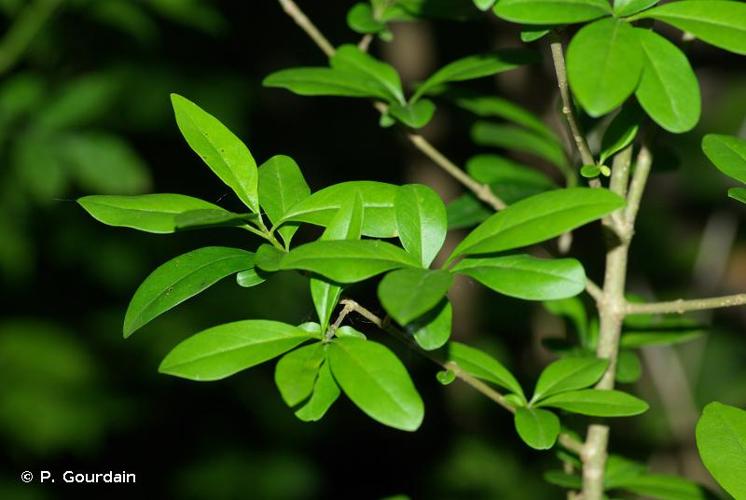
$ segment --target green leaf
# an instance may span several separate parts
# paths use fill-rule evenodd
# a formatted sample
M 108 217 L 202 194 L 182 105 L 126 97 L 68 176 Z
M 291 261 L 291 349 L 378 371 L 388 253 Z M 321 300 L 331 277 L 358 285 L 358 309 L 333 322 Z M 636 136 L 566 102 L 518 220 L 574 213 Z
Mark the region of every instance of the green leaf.
M 470 227 L 482 222 L 495 212 L 489 208 L 471 193 L 466 193 L 450 203 L 446 207 L 446 211 L 448 222 L 448 229 L 458 229 Z
M 321 366 L 310 398 L 301 408 L 296 411 L 295 415 L 302 421 L 317 421 L 321 419 L 340 395 L 340 390 L 332 375 L 328 361 Z
M 276 155 L 271 158 L 261 165 L 258 170 L 259 186 L 258 184 L 259 202 L 272 224 L 277 224 L 291 207 L 310 196 L 310 190 L 297 164 L 292 158 L 282 155 Z M 293 236 L 297 230 L 297 226 L 285 225 L 277 229 L 288 246 Z
M 355 193 L 359 193 L 363 201 L 363 225 L 362 234 L 366 236 L 382 238 L 394 237 L 398 235 L 394 206 L 395 199 L 399 191 L 399 187 L 391 184 L 371 181 L 351 181 L 330 186 L 315 193 L 292 207 L 283 218 L 282 222 L 304 222 L 322 226 L 328 226 L 345 200 L 353 198 Z
M 262 277 L 258 275 L 255 269 L 248 270 L 242 271 L 236 274 L 236 281 L 238 285 L 245 288 L 249 288 L 260 284 L 266 281 Z
M 517 23 L 548 25 L 568 24 L 584 22 L 611 14 L 611 8 L 606 0 L 499 0 L 494 9 L 497 16 L 503 19 Z
M 379 284 L 378 291 L 378 297 L 387 313 L 401 325 L 406 325 L 436 306 L 446 294 L 452 283 L 452 275 L 449 271 L 418 269 L 400 269 L 388 273 Z
M 746 204 L 746 188 L 732 188 L 728 190 L 728 195 L 729 197 L 738 201 L 742 203 Z
M 712 402 L 705 407 L 696 427 L 696 440 L 698 449 L 703 462 L 711 474 L 723 488 L 735 498 L 743 498 L 746 494 L 746 484 L 743 480 L 746 475 L 746 411 L 717 402 Z
M 448 385 L 452 383 L 456 379 L 456 375 L 453 371 L 449 370 L 441 370 L 436 373 L 436 380 L 443 385 Z
M 240 227 L 245 226 L 250 221 L 255 221 L 258 215 L 249 213 L 243 214 L 239 214 L 219 209 L 201 209 L 199 210 L 192 210 L 174 215 L 174 225 L 177 230 L 188 229 L 195 229 L 217 227 Z
M 518 408 L 515 413 L 514 418 L 515 427 L 522 440 L 533 449 L 544 450 L 552 448 L 556 441 L 560 431 L 560 422 L 558 417 L 550 411 L 536 408 Z
M 549 34 L 551 31 L 551 27 L 547 27 L 546 25 L 532 25 L 522 27 L 520 34 L 520 38 L 522 42 L 526 43 L 530 43 L 538 40 Z
M 427 125 L 434 115 L 436 108 L 433 102 L 427 99 L 421 99 L 421 100 L 402 105 L 397 103 L 392 104 L 388 109 L 389 115 L 395 118 L 402 123 L 412 128 L 418 129 Z
M 597 165 L 585 165 L 581 167 L 580 174 L 585 178 L 595 178 L 602 174 L 601 167 Z
M 602 139 L 599 161 L 600 164 L 605 164 L 606 160 L 632 143 L 636 137 L 642 117 L 639 107 L 635 105 L 625 104 L 613 119 L 604 132 Z
M 651 118 L 659 125 L 670 132 L 679 133 L 691 130 L 698 122 L 701 111 L 701 98 L 698 82 L 686 56 L 673 44 L 661 36 L 649 30 L 635 29 L 645 56 L 644 69 L 635 95 L 640 104 Z
M 546 406 L 559 408 L 569 412 L 598 417 L 621 417 L 638 415 L 645 412 L 649 407 L 646 402 L 631 395 L 623 392 L 612 390 L 604 390 L 587 389 L 560 393 L 543 399 L 537 406 Z
M 555 140 L 525 129 L 511 125 L 499 124 L 490 122 L 478 121 L 473 126 L 471 130 L 472 141 L 480 145 L 504 148 L 509 150 L 529 153 L 545 160 L 559 167 L 567 166 L 567 160 L 562 146 Z
M 447 231 L 447 220 L 445 207 L 441 199 L 433 190 L 426 186 L 418 184 L 403 185 L 397 193 L 394 206 L 399 237 L 404 248 L 426 268 L 430 266 L 444 243 Z
M 394 354 L 382 344 L 353 338 L 340 338 L 329 344 L 328 355 L 334 377 L 346 395 L 366 414 L 382 424 L 406 431 L 413 431 L 419 428 L 424 416 L 424 405 L 405 368 Z
M 258 174 L 255 161 L 248 149 L 236 136 L 217 119 L 189 100 L 176 94 L 171 94 L 171 99 L 178 127 L 189 145 L 204 161 L 219 178 L 234 191 L 242 202 L 254 212 L 259 212 L 257 185 Z
M 622 17 L 629 16 L 636 13 L 651 7 L 656 4 L 660 0 L 614 0 L 613 5 L 614 14 L 618 17 Z
M 494 4 L 497 0 L 473 0 L 475 6 L 480 9 L 480 10 L 485 11 L 489 10 Z
M 418 267 L 419 263 L 402 249 L 386 242 L 375 240 L 362 240 L 360 241 L 317 241 L 299 246 L 283 256 L 278 263 L 281 270 L 304 270 L 319 274 L 339 283 L 354 283 L 391 270 L 404 267 Z M 264 261 L 257 257 L 257 266 L 263 269 Z
M 234 273 L 253 268 L 254 254 L 240 249 L 221 247 L 205 247 L 179 256 L 160 266 L 147 277 L 138 288 L 129 305 L 125 316 L 123 332 L 125 338 L 147 323 L 186 300 L 200 293 L 220 280 Z
M 159 372 L 198 381 L 208 381 L 219 380 L 278 356 L 313 337 L 310 333 L 294 326 L 274 321 L 262 320 L 244 320 L 213 327 L 196 334 L 177 345 L 164 359 L 159 368 Z
M 632 20 L 650 18 L 665 22 L 681 30 L 692 34 L 703 41 L 720 48 L 742 55 L 746 55 L 746 3 L 735 1 L 713 0 L 709 1 L 697 0 L 687 0 L 669 3 L 658 6 L 634 16 Z
M 451 271 L 469 276 L 496 292 L 526 300 L 551 300 L 572 297 L 582 292 L 585 288 L 586 277 L 582 265 L 576 259 L 541 259 L 523 254 L 482 258 L 466 258 L 459 262 Z
M 271 74 L 263 80 L 263 85 L 267 87 L 284 88 L 299 95 L 310 96 L 331 96 L 377 98 L 387 101 L 390 99 L 390 93 L 382 85 L 357 71 L 318 67 L 307 67 L 282 70 Z
M 567 318 L 572 324 L 579 340 L 583 347 L 590 347 L 588 335 L 588 319 L 586 310 L 582 301 L 578 298 L 570 298 L 566 299 L 544 302 L 544 306 L 550 313 Z
M 705 327 L 686 318 L 668 317 L 657 318 L 644 315 L 631 315 L 626 317 L 620 343 L 620 347 L 632 349 L 650 345 L 669 345 L 687 342 L 701 337 L 705 332 Z
M 356 192 L 353 197 L 345 202 L 322 235 L 321 240 L 359 240 L 361 235 L 363 210 L 361 193 Z M 331 316 L 340 298 L 342 289 L 339 285 L 315 278 L 310 278 L 310 289 L 312 297 L 322 330 L 325 332 L 329 326 Z
M 604 216 L 623 206 L 625 201 L 617 195 L 605 189 L 583 188 L 570 188 L 538 194 L 520 201 L 493 215 L 470 233 L 455 249 L 449 259 L 450 262 L 459 255 L 497 252 L 530 245 L 552 238 Z
M 517 196 L 517 192 L 529 192 L 533 194 L 556 188 L 555 183 L 546 174 L 501 156 L 488 154 L 481 154 L 470 158 L 466 163 L 466 170 L 474 179 L 481 183 L 488 184 L 497 192 L 505 192 L 504 185 L 509 185 L 512 189 L 513 199 Z
M 407 330 L 413 335 L 418 345 L 423 349 L 428 351 L 437 349 L 445 345 L 450 337 L 452 328 L 452 306 L 446 297 L 441 303 L 407 326 Z
M 539 59 L 535 52 L 523 49 L 503 49 L 492 53 L 473 55 L 457 60 L 448 64 L 437 71 L 418 87 L 412 98 L 415 101 L 441 85 L 452 82 L 470 80 L 490 76 L 516 68 L 523 65 L 535 62 Z
M 354 31 L 361 34 L 376 33 L 383 31 L 386 27 L 386 24 L 376 19 L 370 4 L 362 3 L 357 3 L 348 11 L 346 19 L 349 27 Z
M 469 95 L 457 94 L 454 100 L 458 106 L 482 117 L 499 117 L 522 126 L 559 143 L 556 135 L 538 116 L 508 100 L 493 96 Z
M 94 218 L 103 223 L 111 226 L 132 228 L 147 232 L 160 234 L 173 233 L 176 229 L 176 216 L 189 211 L 206 209 L 225 212 L 222 208 L 211 203 L 188 196 L 177 194 L 149 194 L 145 195 L 127 196 L 104 195 L 86 196 L 78 199 L 78 203 Z
M 608 366 L 608 360 L 591 357 L 567 357 L 556 361 L 546 367 L 542 372 L 535 387 L 532 403 L 559 393 L 581 389 L 591 386 L 601 378 Z
M 573 38 L 568 47 L 567 54 L 567 72 L 570 85 L 583 108 L 593 117 L 604 115 L 620 105 L 635 91 L 643 69 L 643 53 L 636 33 L 629 23 L 612 18 L 597 21 L 582 28 Z
M 312 394 L 318 373 L 325 357 L 324 346 L 321 342 L 301 347 L 286 354 L 277 362 L 275 369 L 275 382 L 285 403 L 291 407 L 298 405 Z
M 380 86 L 382 90 L 387 96 L 386 100 L 389 102 L 397 102 L 402 105 L 406 102 L 402 91 L 400 77 L 394 68 L 390 65 L 379 61 L 370 55 L 354 45 L 341 45 L 330 59 L 330 63 L 333 68 L 337 70 L 354 72 Z
M 704 492 L 696 483 L 677 476 L 657 474 L 645 474 L 630 478 L 618 484 L 619 488 L 626 490 L 640 496 L 647 498 L 653 498 L 683 500 L 703 500 L 708 497 Z
M 582 489 L 582 479 L 580 476 L 568 474 L 562 471 L 557 470 L 555 471 L 547 471 L 543 474 L 543 478 L 549 483 L 567 489 L 574 489 L 578 490 Z
M 646 473 L 647 468 L 644 464 L 616 455 L 611 454 L 607 458 L 604 475 L 604 489 L 616 489 L 621 484 L 643 475 Z
M 458 342 L 450 342 L 448 345 L 448 356 L 449 362 L 455 363 L 458 367 L 474 377 L 493 383 L 510 391 L 525 400 L 524 394 L 520 385 L 513 375 L 496 359 L 482 351 Z
M 716 134 L 707 134 L 702 140 L 702 149 L 710 161 L 724 174 L 743 183 L 746 183 L 746 140 L 731 136 Z
M 259 246 L 255 255 L 255 266 L 259 269 L 265 272 L 278 272 L 281 268 L 281 262 L 286 253 L 268 244 L 263 244 Z

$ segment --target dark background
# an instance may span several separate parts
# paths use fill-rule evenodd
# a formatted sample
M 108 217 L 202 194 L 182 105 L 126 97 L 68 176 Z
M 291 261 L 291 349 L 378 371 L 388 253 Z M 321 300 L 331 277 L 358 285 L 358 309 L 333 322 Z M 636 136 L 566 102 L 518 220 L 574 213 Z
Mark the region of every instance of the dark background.
M 138 484 L 95 490 L 108 497 L 223 498 L 379 498 L 400 493 L 419 498 L 560 498 L 562 491 L 539 480 L 543 471 L 558 467 L 551 453 L 532 452 L 519 441 L 508 414 L 458 382 L 444 388 L 435 381 L 435 368 L 399 345 L 391 345 L 407 365 L 426 404 L 426 421 L 417 433 L 406 433 L 379 426 L 342 397 L 319 424 L 298 422 L 274 388 L 272 362 L 216 383 L 195 383 L 157 374 L 158 361 L 179 341 L 208 326 L 239 319 L 262 318 L 298 323 L 314 318 L 305 279 L 289 273 L 256 288 L 242 290 L 229 278 L 123 341 L 121 323 L 131 293 L 154 267 L 181 253 L 209 244 L 255 247 L 258 241 L 225 229 L 158 236 L 99 225 L 73 202 L 82 194 L 180 192 L 232 207 L 238 203 L 183 142 L 173 119 L 167 94 L 178 91 L 218 117 L 245 141 L 259 163 L 279 152 L 296 158 L 313 190 L 341 181 L 358 179 L 428 183 L 450 201 L 461 189 L 409 146 L 398 130 L 379 128 L 376 113 L 365 100 L 301 97 L 261 86 L 262 77 L 280 68 L 326 64 L 323 56 L 274 2 L 64 1 L 14 67 L 0 76 L 0 265 L 2 289 L 0 332 L 0 498 L 79 498 L 89 487 L 21 483 L 21 471 L 135 471 Z M 632 252 L 631 286 L 639 294 L 664 298 L 733 292 L 746 289 L 746 248 L 739 225 L 744 209 L 726 198 L 727 181 L 699 153 L 703 132 L 743 133 L 746 104 L 746 76 L 742 59 L 694 42 L 687 47 L 703 88 L 704 115 L 699 128 L 683 136 L 660 135 L 656 142 L 679 159 L 671 168 L 655 167 Z M 643 417 L 614 423 L 612 450 L 651 464 L 656 471 L 684 474 L 711 485 L 693 449 L 693 423 L 701 406 L 714 399 L 737 405 L 746 403 L 744 312 L 730 309 L 697 319 L 712 326 L 704 338 L 677 348 L 650 348 L 642 353 L 644 375 L 632 389 L 651 402 L 652 410 Z M 488 349 L 515 371 L 528 388 L 551 357 L 538 340 L 563 334 L 565 326 L 537 304 L 511 300 L 464 282 L 456 288 L 454 337 Z M 442 64 L 462 56 L 519 43 L 516 28 L 476 12 L 470 22 L 430 21 L 395 25 L 393 43 L 374 42 L 371 52 L 394 63 L 410 86 Z M 511 98 L 545 117 L 558 130 L 555 84 L 545 41 L 532 45 L 545 56 L 542 64 L 465 85 Z M 468 140 L 472 117 L 444 106 L 425 133 L 458 164 L 481 150 Z M 344 17 L 353 1 L 301 2 L 333 43 L 355 43 L 360 37 L 347 28 Z M 600 282 L 603 247 L 597 227 L 577 232 L 572 253 L 584 259 L 588 274 Z M 0 1 L 5 31 L 31 1 Z M 378 312 L 373 283 L 350 289 L 349 294 Z M 99 156 L 72 157 L 69 148 L 82 137 Z M 128 152 L 117 155 L 89 140 L 104 135 Z M 388 340 L 360 319 L 352 323 L 376 339 Z M 550 173 L 549 166 L 527 159 L 533 165 Z

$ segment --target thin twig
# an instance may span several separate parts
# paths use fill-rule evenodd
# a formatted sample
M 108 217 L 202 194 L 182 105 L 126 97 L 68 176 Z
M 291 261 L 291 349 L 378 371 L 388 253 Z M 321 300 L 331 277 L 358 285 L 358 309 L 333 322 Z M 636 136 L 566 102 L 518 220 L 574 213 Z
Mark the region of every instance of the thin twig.
M 562 102 L 562 112 L 566 120 L 569 132 L 579 152 L 584 165 L 591 165 L 595 164 L 593 156 L 585 138 L 579 126 L 573 110 L 573 104 L 569 88 L 565 61 L 562 42 L 558 39 L 556 35 L 553 35 L 553 39 L 550 44 L 557 82 Z
M 601 302 L 604 298 L 603 291 L 597 284 L 589 279 L 586 279 L 586 286 L 585 290 L 597 303 Z
M 290 16 L 296 23 L 316 44 L 329 58 L 335 53 L 335 48 L 298 6 L 293 0 L 278 0 L 286 14 Z
M 439 351 L 426 351 L 422 349 L 413 341 L 412 337 L 390 323 L 387 318 L 382 319 L 372 312 L 352 299 L 343 299 L 339 302 L 344 306 L 343 311 L 349 311 L 343 315 L 339 313 L 341 318 L 353 311 L 360 315 L 375 325 L 401 341 L 421 355 L 432 361 L 445 370 L 450 370 L 458 378 L 511 413 L 515 413 L 515 408 L 507 402 L 506 397 L 485 383 L 466 372 L 456 363 L 443 357 Z M 570 434 L 562 433 L 558 439 L 559 444 L 571 451 L 578 453 L 582 450 L 582 443 Z
M 373 35 L 369 34 L 365 34 L 361 39 L 358 44 L 358 48 L 363 52 L 367 52 L 373 39 Z
M 739 306 L 746 305 L 746 294 L 736 294 L 727 296 L 687 300 L 683 299 L 679 299 L 671 301 L 648 303 L 627 303 L 625 309 L 625 313 L 630 315 L 637 314 L 683 314 L 690 311 L 707 310 Z
M 625 217 L 629 232 L 633 230 L 634 223 L 638 213 L 642 197 L 650 171 L 652 162 L 652 155 L 647 145 L 643 143 L 635 161 L 635 172 L 629 188 L 629 193 L 627 199 L 627 205 L 625 211 Z
M 436 164 L 477 196 L 481 200 L 489 205 L 496 211 L 505 208 L 506 204 L 486 185 L 480 184 L 437 149 L 421 135 L 416 133 L 408 133 L 407 137 L 413 145 Z M 329 58 L 334 54 L 335 50 L 331 44 L 292 0 L 278 0 L 287 14 L 292 17 L 295 21 L 309 36 Z M 387 110 L 386 104 L 379 102 L 374 102 L 374 107 L 380 112 L 384 114 Z

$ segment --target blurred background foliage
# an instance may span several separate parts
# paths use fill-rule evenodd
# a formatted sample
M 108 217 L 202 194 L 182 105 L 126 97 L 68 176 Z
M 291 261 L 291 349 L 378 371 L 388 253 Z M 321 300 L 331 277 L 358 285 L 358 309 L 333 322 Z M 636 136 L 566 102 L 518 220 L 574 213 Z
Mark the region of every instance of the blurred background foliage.
M 252 247 L 256 244 L 223 231 L 182 233 L 166 238 L 101 226 L 85 215 L 72 200 L 83 194 L 182 192 L 215 202 L 228 194 L 183 143 L 170 112 L 169 91 L 183 94 L 220 118 L 245 140 L 259 162 L 279 152 L 296 157 L 314 191 L 332 182 L 356 179 L 428 183 L 450 201 L 460 192 L 392 130 L 381 129 L 367 103 L 337 99 L 310 99 L 260 87 L 265 74 L 285 67 L 323 64 L 323 58 L 274 2 L 186 0 L 0 0 L 3 35 L 0 45 L 0 265 L 2 288 L 0 340 L 0 498 L 77 498 L 80 489 L 21 484 L 21 470 L 125 470 L 138 473 L 137 489 L 157 498 L 378 498 L 401 493 L 417 498 L 554 498 L 562 491 L 536 479 L 553 464 L 553 456 L 527 450 L 512 430 L 509 416 L 459 383 L 443 389 L 435 380 L 433 367 L 395 345 L 427 402 L 426 423 L 413 435 L 385 428 L 364 417 L 350 403 L 337 404 L 320 424 L 297 422 L 273 387 L 273 366 L 267 365 L 217 383 L 199 384 L 158 375 L 157 363 L 176 342 L 205 327 L 244 318 L 268 318 L 300 323 L 314 316 L 304 279 L 291 274 L 253 289 L 241 289 L 228 280 L 123 342 L 120 325 L 131 293 L 150 270 L 171 257 L 209 243 Z M 698 145 L 703 132 L 745 133 L 746 70 L 738 57 L 695 43 L 688 48 L 702 85 L 705 113 L 698 129 L 681 136 L 661 135 L 657 166 L 647 194 L 633 250 L 631 284 L 643 296 L 664 298 L 746 290 L 746 249 L 739 205 L 725 198 L 726 179 L 706 162 Z M 693 446 L 693 426 L 700 408 L 710 400 L 746 405 L 746 344 L 743 337 L 746 314 L 742 308 L 696 317 L 706 334 L 682 346 L 644 348 L 641 357 L 642 377 L 634 386 L 653 406 L 644 417 L 614 423 L 613 448 L 662 472 L 679 472 L 710 485 Z M 528 386 L 551 356 L 541 339 L 564 336 L 567 327 L 540 306 L 493 295 L 465 281 L 456 289 L 454 335 L 507 359 Z M 392 42 L 375 41 L 372 50 L 395 65 L 410 84 L 452 59 L 491 48 L 518 45 L 518 32 L 488 15 L 461 22 L 430 21 L 394 24 Z M 480 90 L 507 97 L 542 115 L 558 131 L 556 90 L 549 62 L 475 83 Z M 473 116 L 443 108 L 424 132 L 459 163 L 480 150 L 468 138 Z M 344 23 L 352 1 L 303 2 L 308 13 L 337 44 L 359 39 Z M 586 261 L 588 274 L 599 279 L 602 245 L 594 228 L 576 233 L 573 251 Z M 374 304 L 374 288 L 365 285 L 351 291 L 362 304 Z M 561 182 L 548 165 L 517 155 Z M 124 487 L 106 496 L 131 496 L 133 489 Z M 355 326 L 374 336 L 381 335 L 359 320 Z

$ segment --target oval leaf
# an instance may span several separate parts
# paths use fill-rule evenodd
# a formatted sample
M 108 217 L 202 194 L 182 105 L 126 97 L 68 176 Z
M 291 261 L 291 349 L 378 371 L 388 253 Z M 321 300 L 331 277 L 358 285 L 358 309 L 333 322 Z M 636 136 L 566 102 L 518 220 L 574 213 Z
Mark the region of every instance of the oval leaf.
M 447 231 L 447 220 L 445 207 L 440 197 L 431 189 L 424 185 L 415 184 L 402 186 L 395 198 L 395 212 L 399 237 L 404 248 L 418 260 L 422 263 L 425 268 L 429 267 L 444 243 Z
M 155 318 L 188 299 L 198 294 L 222 279 L 232 274 L 254 268 L 254 254 L 240 249 L 221 247 L 205 247 L 179 256 L 161 265 L 148 276 L 138 288 L 129 305 L 125 316 L 123 334 L 128 338 L 132 333 Z
M 497 252 L 530 245 L 552 238 L 604 216 L 623 206 L 625 201 L 616 194 L 604 189 L 582 188 L 570 188 L 538 194 L 520 201 L 493 215 L 472 231 L 456 248 L 449 259 L 450 262 L 459 255 Z
M 379 61 L 370 55 L 354 45 L 344 45 L 339 47 L 331 58 L 330 63 L 333 68 L 344 71 L 349 71 L 358 73 L 363 77 L 379 85 L 387 97 L 387 102 L 396 102 L 403 105 L 405 101 L 402 91 L 400 77 L 394 68 L 388 64 Z
M 387 274 L 380 283 L 378 289 L 378 297 L 388 314 L 401 325 L 406 325 L 415 319 L 421 316 L 436 306 L 446 294 L 452 282 L 451 272 L 439 270 L 411 269 L 400 269 Z
M 177 345 L 164 359 L 158 369 L 162 373 L 198 381 L 210 381 L 222 379 L 280 355 L 313 337 L 310 333 L 292 325 L 269 320 L 246 320 L 221 325 L 208 329 L 196 334 Z
M 651 118 L 662 127 L 670 132 L 679 133 L 691 130 L 698 122 L 701 110 L 701 100 L 698 82 L 686 56 L 673 44 L 659 35 L 649 30 L 635 29 L 643 50 L 645 63 L 640 82 L 635 94 L 640 104 Z
M 277 363 L 275 369 L 275 382 L 284 401 L 290 407 L 297 405 L 311 395 L 322 363 L 325 357 L 324 345 L 320 342 L 312 345 L 304 346 L 285 354 Z
M 711 474 L 726 491 L 736 498 L 746 498 L 746 484 L 743 479 L 746 475 L 746 411 L 717 402 L 712 402 L 705 407 L 696 427 L 696 440 L 698 449 L 703 462 Z
M 332 375 L 328 360 L 321 367 L 314 385 L 312 394 L 308 401 L 302 407 L 296 411 L 295 415 L 302 421 L 317 421 L 321 419 L 327 411 L 340 395 L 340 390 Z
M 644 401 L 629 394 L 619 391 L 586 389 L 559 393 L 542 400 L 537 406 L 546 406 L 559 408 L 569 412 L 598 417 L 621 417 L 638 415 L 647 411 L 649 405 Z
M 608 360 L 591 357 L 567 357 L 552 363 L 543 370 L 536 384 L 532 401 L 538 401 L 549 396 L 563 392 L 589 387 L 599 380 L 608 367 Z
M 263 80 L 263 86 L 268 87 L 284 88 L 299 95 L 310 96 L 333 96 L 378 98 L 389 101 L 389 92 L 377 82 L 356 71 L 319 67 L 307 67 L 282 70 L 271 74 Z
M 491 382 L 512 392 L 518 395 L 525 400 L 525 398 L 522 388 L 515 378 L 501 363 L 491 356 L 477 349 L 458 342 L 452 342 L 448 344 L 448 359 L 469 374 L 477 378 Z
M 593 117 L 604 115 L 620 105 L 635 91 L 643 68 L 643 54 L 634 29 L 626 22 L 612 18 L 597 21 L 582 28 L 573 38 L 567 49 L 567 72 L 570 85 L 583 108 Z
M 702 149 L 710 161 L 724 174 L 743 183 L 746 183 L 746 140 L 731 136 L 715 134 L 707 134 L 702 141 Z
M 259 212 L 257 187 L 258 177 L 256 164 L 250 152 L 243 142 L 239 139 L 217 119 L 189 100 L 176 94 L 172 94 L 171 99 L 178 127 L 189 145 L 205 162 L 216 175 L 235 192 L 242 202 L 254 212 Z
M 127 227 L 147 232 L 160 234 L 173 233 L 176 229 L 176 215 L 198 210 L 209 210 L 213 213 L 217 212 L 231 214 L 218 206 L 196 198 L 178 194 L 149 194 L 145 195 L 127 196 L 105 195 L 85 196 L 76 201 L 93 217 L 104 224 L 120 227 Z
M 578 23 L 588 21 L 611 14 L 611 6 L 604 0 L 499 0 L 494 9 L 497 16 L 516 23 L 548 25 L 567 24 Z
M 282 155 L 275 155 L 258 168 L 259 190 L 259 202 L 270 221 L 274 224 L 278 223 L 291 207 L 310 196 L 310 190 L 297 164 L 292 158 Z M 298 226 L 286 225 L 277 230 L 288 245 Z
M 537 408 L 518 408 L 514 416 L 514 421 L 515 427 L 521 439 L 533 449 L 542 450 L 553 448 L 560 431 L 560 422 L 558 417 L 550 411 Z
M 420 347 L 427 351 L 437 349 L 445 345 L 450 337 L 452 326 L 452 306 L 447 298 L 442 300 L 440 304 L 418 319 L 409 325 L 407 329 L 414 336 L 415 340 Z
M 585 289 L 586 277 L 582 265 L 576 259 L 540 259 L 527 255 L 511 255 L 507 256 L 482 258 L 466 258 L 459 262 L 452 271 L 469 276 L 496 292 L 526 300 L 551 300 L 571 297 L 580 293 Z
M 413 431 L 419 428 L 424 416 L 424 405 L 405 368 L 398 359 L 388 348 L 375 342 L 351 338 L 342 338 L 330 343 L 328 355 L 334 377 L 346 395 L 366 414 L 382 424 L 406 431 Z

